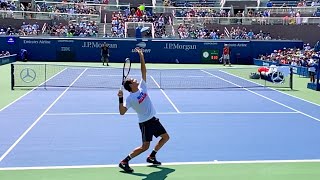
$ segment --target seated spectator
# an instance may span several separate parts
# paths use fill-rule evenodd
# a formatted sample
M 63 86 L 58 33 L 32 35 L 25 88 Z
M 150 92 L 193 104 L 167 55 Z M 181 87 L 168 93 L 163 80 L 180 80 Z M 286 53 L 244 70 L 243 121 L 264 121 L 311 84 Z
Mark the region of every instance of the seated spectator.
M 3 51 L 0 53 L 0 57 L 7 56 L 11 55 L 10 54 L 10 52 L 8 51 Z
M 166 6 L 170 6 L 171 3 L 170 0 L 163 0 L 163 5 Z

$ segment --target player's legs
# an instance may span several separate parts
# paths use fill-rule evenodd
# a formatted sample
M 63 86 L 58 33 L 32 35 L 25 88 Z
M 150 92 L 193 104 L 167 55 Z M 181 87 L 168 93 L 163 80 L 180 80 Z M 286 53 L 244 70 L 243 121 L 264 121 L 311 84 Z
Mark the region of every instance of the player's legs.
M 230 59 L 230 55 L 228 55 L 230 54 L 226 55 L 226 63 L 230 64 L 228 65 L 231 66 Z
M 103 55 L 101 58 L 101 60 L 103 64 L 104 65 L 106 61 L 106 59 Z
M 170 138 L 168 134 L 169 133 L 165 133 L 165 134 L 160 135 L 161 138 L 156 145 L 154 149 L 154 150 L 159 151 L 166 142 L 168 142 L 168 141 Z
M 141 129 L 142 141 L 142 146 L 136 148 L 124 159 L 119 163 L 119 167 L 123 169 L 125 172 L 129 172 L 129 173 L 133 172 L 133 170 L 129 165 L 129 161 L 133 158 L 139 155 L 149 149 L 150 143 L 152 141 L 153 133 L 153 129 L 151 125 L 151 123 L 147 122 L 143 123 L 139 123 L 140 131 Z
M 157 161 L 156 157 L 156 153 L 161 149 L 166 142 L 168 142 L 169 138 L 169 135 L 166 133 L 163 134 L 159 136 L 162 138 L 160 139 L 153 150 L 150 154 L 147 159 L 147 162 L 151 163 L 155 165 L 161 165 L 161 162 Z
M 150 145 L 150 142 L 143 142 L 142 146 L 138 147 L 131 152 L 129 156 L 132 158 L 133 158 L 139 155 L 149 149 Z
M 166 130 L 160 122 L 159 119 L 157 119 L 153 121 L 154 135 L 155 137 L 159 137 L 160 136 L 161 138 L 156 145 L 153 150 L 150 154 L 148 158 L 147 157 L 147 162 L 152 163 L 156 165 L 160 165 L 162 163 L 156 160 L 156 154 L 170 138 Z
M 143 142 L 142 146 L 136 148 L 124 159 L 119 163 L 119 167 L 123 169 L 125 172 L 132 173 L 134 171 L 129 165 L 129 161 L 133 158 L 139 155 L 149 149 L 150 143 L 151 142 Z
M 108 65 L 109 61 L 109 58 L 107 56 L 106 59 L 107 66 L 109 66 L 109 63 Z

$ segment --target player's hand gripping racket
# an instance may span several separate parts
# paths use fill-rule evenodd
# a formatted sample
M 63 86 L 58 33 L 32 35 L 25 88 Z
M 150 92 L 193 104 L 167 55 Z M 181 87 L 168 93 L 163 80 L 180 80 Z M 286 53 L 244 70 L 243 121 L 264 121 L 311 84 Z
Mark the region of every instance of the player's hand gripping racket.
M 131 62 L 129 58 L 126 58 L 124 63 L 123 70 L 122 87 L 121 85 L 120 91 L 121 90 L 123 90 L 125 80 L 126 80 L 129 74 L 131 67 Z

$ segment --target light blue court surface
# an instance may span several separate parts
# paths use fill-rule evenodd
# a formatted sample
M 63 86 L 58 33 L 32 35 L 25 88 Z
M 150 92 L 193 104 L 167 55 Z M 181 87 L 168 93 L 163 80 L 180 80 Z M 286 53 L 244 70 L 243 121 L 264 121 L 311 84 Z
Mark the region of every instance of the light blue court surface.
M 157 154 L 160 161 L 169 162 L 232 161 L 269 160 L 295 160 L 320 159 L 320 106 L 289 96 L 277 91 L 266 88 L 224 88 L 212 90 L 161 89 L 149 89 L 149 94 L 153 101 L 159 117 L 169 133 L 171 138 L 167 145 Z M 141 144 L 141 139 L 136 115 L 131 109 L 125 117 L 118 114 L 118 104 L 117 89 L 78 89 L 72 87 L 91 80 L 87 77 L 94 77 L 95 73 L 78 71 L 67 77 L 64 83 L 71 87 L 58 88 L 36 89 L 13 104 L 0 112 L 0 167 L 64 166 L 81 165 L 97 165 L 116 164 L 134 148 Z M 220 71 L 207 71 L 221 78 L 211 77 L 212 81 L 219 84 L 225 83 L 229 86 L 244 86 L 251 82 L 238 78 Z M 146 153 L 132 160 L 133 163 L 145 163 Z M 152 74 L 148 78 L 149 86 L 155 86 L 158 81 Z M 63 72 L 49 80 L 48 84 L 58 82 L 58 76 L 63 76 Z

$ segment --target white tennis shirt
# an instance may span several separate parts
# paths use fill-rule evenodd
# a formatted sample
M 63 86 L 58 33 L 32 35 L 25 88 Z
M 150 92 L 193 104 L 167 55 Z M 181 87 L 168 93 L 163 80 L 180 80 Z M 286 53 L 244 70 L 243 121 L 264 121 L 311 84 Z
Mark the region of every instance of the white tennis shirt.
M 136 112 L 138 116 L 139 122 L 139 123 L 144 122 L 150 119 L 157 114 L 154 107 L 148 94 L 146 83 L 142 78 L 139 84 L 138 91 L 133 93 L 131 92 L 129 96 L 126 99 L 126 103 L 125 105 L 127 108 L 128 109 L 132 107 Z

